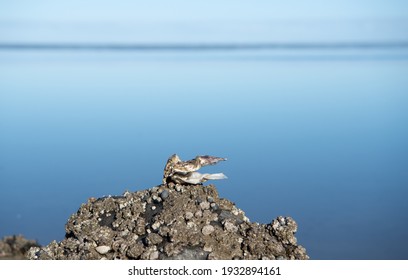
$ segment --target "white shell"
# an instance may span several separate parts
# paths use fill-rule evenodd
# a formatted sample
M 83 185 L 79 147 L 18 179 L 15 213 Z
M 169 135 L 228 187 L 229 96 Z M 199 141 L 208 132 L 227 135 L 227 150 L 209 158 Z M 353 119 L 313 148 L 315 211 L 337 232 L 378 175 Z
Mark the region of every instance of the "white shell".
M 198 172 L 192 172 L 185 175 L 178 174 L 174 174 L 173 177 L 174 178 L 176 182 L 180 181 L 191 184 L 199 184 L 207 181 L 208 180 L 214 180 L 227 179 L 227 178 L 223 173 L 207 174 L 209 173 L 202 174 Z
M 109 246 L 103 245 L 101 246 L 99 246 L 95 248 L 98 253 L 103 255 L 104 254 L 108 253 L 109 252 L 111 248 Z

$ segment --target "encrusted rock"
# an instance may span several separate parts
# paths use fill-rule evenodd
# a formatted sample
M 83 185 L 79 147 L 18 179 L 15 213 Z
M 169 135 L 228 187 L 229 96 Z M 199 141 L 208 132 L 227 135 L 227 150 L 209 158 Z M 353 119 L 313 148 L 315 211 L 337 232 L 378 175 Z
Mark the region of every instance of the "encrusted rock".
M 194 216 L 195 215 L 191 212 L 188 212 L 188 210 L 185 214 L 185 219 L 188 220 L 192 219 Z
M 207 225 L 205 226 L 204 226 L 202 230 L 202 234 L 205 236 L 209 235 L 213 232 L 214 232 L 215 229 L 214 228 L 212 225 Z
M 204 201 L 200 203 L 200 207 L 202 210 L 206 210 L 210 208 L 210 203 L 206 201 Z
M 224 229 L 227 231 L 232 232 L 236 232 L 238 230 L 237 226 L 236 226 L 232 223 L 228 221 L 225 221 L 223 227 L 224 225 Z
M 131 193 L 127 191 L 123 195 L 89 199 L 87 203 L 83 204 L 69 219 L 66 225 L 66 237 L 60 242 L 52 242 L 43 248 L 31 248 L 26 256 L 31 259 L 126 259 L 143 259 L 147 260 L 166 259 L 308 259 L 305 248 L 297 244 L 295 236 L 297 225 L 291 217 L 279 217 L 268 224 L 251 223 L 242 210 L 236 207 L 233 202 L 219 197 L 215 186 L 189 185 L 182 185 L 170 182 L 150 189 Z
M 297 229 L 297 225 L 295 221 L 290 217 L 285 217 L 279 216 L 278 218 L 273 221 L 272 220 L 271 226 L 272 230 L 271 231 L 282 243 L 289 244 L 296 244 L 297 240 L 295 236 L 293 235 L 296 233 Z
M 26 259 L 25 253 L 32 247 L 37 248 L 41 246 L 34 240 L 28 240 L 21 235 L 14 235 L 12 236 L 6 236 L 0 240 L 0 260 L 4 259 L 8 259 L 21 260 Z

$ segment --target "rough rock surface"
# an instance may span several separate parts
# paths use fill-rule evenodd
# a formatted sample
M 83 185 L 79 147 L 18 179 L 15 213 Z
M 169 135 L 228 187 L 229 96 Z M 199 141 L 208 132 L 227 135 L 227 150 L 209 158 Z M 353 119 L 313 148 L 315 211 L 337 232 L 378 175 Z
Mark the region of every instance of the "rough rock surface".
M 41 247 L 36 241 L 32 240 L 28 240 L 20 235 L 14 235 L 12 236 L 7 236 L 0 240 L 0 259 L 8 259 L 21 260 L 26 259 L 26 254 L 28 250 L 32 247 Z
M 54 241 L 42 248 L 31 248 L 27 255 L 31 259 L 179 259 L 308 259 L 305 249 L 298 244 L 294 235 L 297 229 L 297 223 L 290 217 L 279 217 L 268 224 L 251 223 L 242 210 L 238 209 L 231 201 L 219 197 L 215 186 L 185 185 L 169 183 L 146 190 L 132 193 L 127 191 L 121 196 L 113 196 L 96 199 L 91 197 L 86 204 L 82 204 L 77 213 L 72 215 L 66 225 L 66 238 L 60 242 Z

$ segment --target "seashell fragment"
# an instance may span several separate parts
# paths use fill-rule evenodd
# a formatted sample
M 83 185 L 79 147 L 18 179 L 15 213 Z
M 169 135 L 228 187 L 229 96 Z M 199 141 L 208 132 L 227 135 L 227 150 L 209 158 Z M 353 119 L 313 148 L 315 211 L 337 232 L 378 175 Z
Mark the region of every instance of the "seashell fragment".
M 227 179 L 227 177 L 222 173 L 209 174 L 209 173 L 202 174 L 196 171 L 202 167 L 208 165 L 214 165 L 221 161 L 226 161 L 226 158 L 217 157 L 205 155 L 206 156 L 197 156 L 193 159 L 188 161 L 183 161 L 177 156 L 179 155 L 173 154 L 168 160 L 164 169 L 163 184 L 165 184 L 169 182 L 173 182 L 181 184 L 185 183 L 190 184 L 200 184 L 209 180 Z
M 103 246 L 99 246 L 95 248 L 98 253 L 102 255 L 103 255 L 109 252 L 111 248 L 109 246 L 101 245 Z

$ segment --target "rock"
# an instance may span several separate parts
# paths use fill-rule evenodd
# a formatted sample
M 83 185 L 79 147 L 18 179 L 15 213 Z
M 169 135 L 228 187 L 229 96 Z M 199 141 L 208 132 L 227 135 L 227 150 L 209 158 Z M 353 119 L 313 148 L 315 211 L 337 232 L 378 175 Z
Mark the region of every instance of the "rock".
M 157 222 L 156 222 L 152 225 L 152 229 L 155 231 L 158 230 L 161 224 L 158 220 Z
M 305 248 L 297 244 L 295 236 L 297 229 L 296 221 L 289 217 L 279 217 L 268 224 L 251 223 L 242 209 L 237 208 L 233 202 L 219 197 L 214 185 L 205 186 L 199 185 L 177 184 L 171 182 L 150 189 L 134 192 L 127 192 L 120 196 L 103 197 L 98 199 L 90 199 L 79 208 L 69 219 L 65 227 L 66 235 L 61 242 L 52 242 L 43 248 L 31 248 L 27 255 L 29 259 L 61 259 L 65 260 L 79 259 L 195 259 L 308 259 Z
M 161 259 L 168 260 L 204 260 L 208 258 L 208 252 L 205 252 L 203 248 L 195 247 L 186 247 L 185 249 L 181 251 L 178 255 L 172 256 L 168 256 L 162 255 Z
M 210 208 L 210 203 L 206 201 L 200 203 L 200 207 L 202 210 L 206 210 Z
M 21 235 L 14 235 L 12 236 L 7 236 L 0 240 L 0 260 L 12 259 L 17 260 L 22 260 L 27 259 L 25 255 L 26 255 L 27 251 L 32 247 L 41 247 L 36 241 L 32 240 L 28 240 Z
M 289 244 L 296 244 L 297 240 L 294 234 L 297 230 L 297 224 L 292 218 L 279 216 L 276 220 L 272 221 L 271 226 L 268 227 L 271 228 L 271 233 L 277 237 L 282 243 Z
M 228 221 L 226 221 L 223 225 L 225 230 L 231 232 L 236 232 L 238 230 L 237 226 L 236 226 L 232 223 Z
M 149 258 L 150 260 L 154 260 L 158 259 L 159 255 L 159 252 L 158 251 L 154 251 L 150 253 Z
M 162 191 L 160 194 L 160 196 L 164 201 L 167 197 L 168 199 L 169 193 L 169 191 L 167 190 Z
M 208 225 L 204 226 L 202 230 L 202 234 L 205 236 L 210 235 L 213 231 L 214 233 L 214 227 L 211 225 Z
M 185 214 L 185 219 L 188 220 L 192 219 L 194 216 L 195 215 L 191 212 L 187 211 Z

